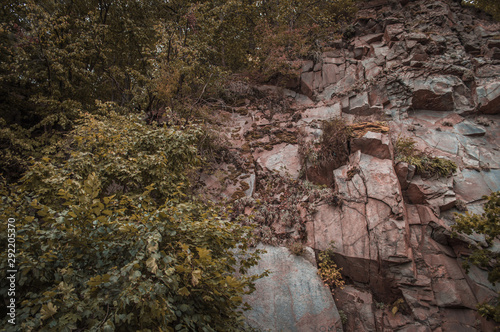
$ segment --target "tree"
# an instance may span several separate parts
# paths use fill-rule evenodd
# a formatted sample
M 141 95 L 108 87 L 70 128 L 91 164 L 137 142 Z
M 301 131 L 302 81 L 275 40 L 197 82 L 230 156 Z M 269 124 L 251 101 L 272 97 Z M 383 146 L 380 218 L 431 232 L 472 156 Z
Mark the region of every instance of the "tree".
M 464 215 L 456 215 L 456 225 L 453 226 L 454 230 L 470 235 L 474 232 L 480 234 L 484 234 L 489 248 L 476 248 L 468 258 L 465 265 L 467 270 L 469 262 L 474 264 L 488 271 L 488 279 L 493 285 L 500 280 L 500 253 L 493 251 L 491 247 L 494 241 L 500 234 L 500 192 L 495 192 L 488 196 L 482 196 L 487 201 L 484 206 L 484 212 L 480 215 L 467 213 Z M 479 312 L 484 316 L 497 322 L 500 322 L 500 303 L 497 298 L 494 304 L 486 303 L 478 305 Z
M 5 176 L 15 179 L 25 170 L 29 156 L 39 157 L 48 152 L 43 149 L 59 139 L 60 134 L 71 130 L 82 109 L 92 113 L 98 109 L 97 100 L 104 102 L 111 101 L 130 109 L 145 109 L 151 102 L 152 93 L 148 91 L 152 63 L 156 50 L 156 44 L 159 37 L 154 27 L 166 8 L 165 1 L 139 1 L 125 0 L 119 1 L 91 0 L 56 1 L 50 0 L 32 1 L 15 1 L 3 6 L 0 19 L 0 37 L 4 42 L 0 48 L 1 65 L 0 71 L 0 140 L 2 169 L 11 170 Z

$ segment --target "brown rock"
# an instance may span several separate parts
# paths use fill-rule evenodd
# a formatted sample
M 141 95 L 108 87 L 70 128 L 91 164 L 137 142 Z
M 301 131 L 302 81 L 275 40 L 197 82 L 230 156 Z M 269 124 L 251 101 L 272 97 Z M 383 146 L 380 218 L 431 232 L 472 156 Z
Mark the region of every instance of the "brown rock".
M 305 72 L 301 74 L 301 90 L 303 94 L 310 98 L 313 98 L 314 94 L 314 72 L 310 71 L 311 72 Z
M 431 83 L 426 85 L 425 83 L 417 86 L 413 92 L 413 96 L 412 105 L 414 109 L 430 110 L 441 111 L 452 111 L 454 107 L 453 96 L 452 89 L 446 86 L 442 86 L 435 85 Z
M 388 43 L 392 41 L 397 41 L 400 34 L 403 33 L 404 29 L 404 24 L 394 24 L 390 25 L 387 25 L 385 30 L 384 37 L 385 42 Z
M 453 207 L 454 207 L 456 199 L 453 189 L 453 178 L 444 178 L 424 180 L 419 176 L 416 176 L 410 183 L 407 190 L 407 195 L 411 204 L 428 204 L 433 207 L 439 208 L 439 211 L 445 211 Z
M 352 139 L 351 146 L 351 152 L 355 152 L 359 150 L 363 153 L 369 155 L 376 157 L 380 159 L 392 159 L 392 147 L 388 135 L 368 131 L 365 135 L 360 138 L 356 138 Z
M 376 331 L 373 309 L 373 298 L 371 293 L 354 288 L 353 286 L 348 285 L 341 289 L 337 289 L 334 294 L 337 305 L 347 316 L 347 322 L 345 326 L 346 331 Z
M 261 166 L 261 167 L 271 171 L 277 171 L 283 176 L 289 175 L 293 178 L 298 178 L 299 171 L 301 167 L 300 159 L 298 153 L 298 146 L 284 143 L 274 145 L 272 150 L 259 153 L 255 153 L 254 157 Z

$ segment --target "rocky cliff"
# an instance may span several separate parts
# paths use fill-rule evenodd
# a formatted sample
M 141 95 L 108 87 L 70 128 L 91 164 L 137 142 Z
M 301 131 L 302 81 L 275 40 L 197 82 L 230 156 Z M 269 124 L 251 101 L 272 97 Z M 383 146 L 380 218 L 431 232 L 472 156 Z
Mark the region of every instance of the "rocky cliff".
M 500 26 L 484 14 L 450 1 L 377 0 L 365 3 L 358 13 L 356 22 L 344 32 L 344 36 L 313 60 L 304 62 L 296 91 L 261 85 L 251 91 L 261 97 L 257 103 L 249 96 L 244 106 L 221 112 L 226 115 L 231 157 L 200 177 L 206 186 L 202 190 L 209 199 L 236 200 L 232 217 L 244 223 L 256 223 L 256 242 L 268 251 L 255 271 L 270 270 L 271 276 L 259 281 L 256 292 L 246 300 L 255 308 L 247 314 L 249 325 L 261 330 L 290 331 L 493 331 L 495 326 L 478 315 L 475 304 L 495 298 L 499 289 L 487 282 L 487 272 L 473 266 L 467 275 L 462 267 L 463 258 L 470 254 L 469 244 L 486 244 L 481 236 L 451 236 L 454 213 L 466 209 L 475 213 L 481 212 L 482 196 L 500 189 Z M 314 164 L 311 160 L 325 128 L 321 123 L 340 118 L 355 129 L 344 158 L 341 150 L 330 160 Z M 417 173 L 414 165 L 397 161 L 397 139 L 413 142 L 415 150 L 426 156 L 454 162 L 457 167 L 452 175 Z M 331 293 L 316 274 L 316 253 L 329 248 L 333 241 L 336 260 L 348 285 Z M 306 244 L 305 254 L 296 257 L 285 247 L 297 242 Z

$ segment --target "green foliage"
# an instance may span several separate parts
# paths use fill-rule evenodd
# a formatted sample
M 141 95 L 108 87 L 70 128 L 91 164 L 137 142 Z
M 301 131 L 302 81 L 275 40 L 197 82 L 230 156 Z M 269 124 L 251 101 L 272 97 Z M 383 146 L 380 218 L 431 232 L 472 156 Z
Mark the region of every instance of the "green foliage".
M 43 150 L 61 138 L 60 133 L 71 130 L 82 109 L 92 112 L 98 109 L 96 100 L 117 102 L 121 106 L 148 111 L 155 99 L 149 79 L 154 66 L 152 60 L 157 52 L 158 33 L 155 29 L 156 22 L 166 10 L 166 3 L 162 1 L 100 1 L 96 0 L 56 1 L 49 0 L 31 1 L 14 1 L 2 7 L 0 14 L 0 39 L 5 42 L 0 45 L 0 115 L 1 123 L 0 144 L 4 174 L 10 179 L 16 179 L 26 169 L 29 156 L 40 157 L 48 152 Z
M 135 117 L 111 114 L 106 118 L 87 114 L 65 141 L 60 142 L 60 155 L 34 162 L 19 184 L 0 184 L 1 201 L 0 214 L 3 220 L 16 218 L 17 282 L 17 329 L 44 331 L 99 330 L 236 331 L 242 330 L 242 311 L 248 308 L 241 297 L 253 291 L 256 275 L 246 276 L 246 271 L 257 262 L 259 252 L 246 253 L 252 229 L 228 221 L 216 207 L 203 205 L 187 197 L 189 173 L 200 164 L 195 146 L 198 135 L 196 128 L 149 127 Z M 1 254 L 1 297 L 7 300 L 7 239 L 6 222 L 0 226 Z M 9 328 L 5 309 L 2 305 L 2 326 Z
M 454 231 L 462 232 L 469 235 L 473 233 L 484 234 L 487 244 L 491 247 L 487 248 L 476 248 L 466 262 L 465 267 L 468 270 L 470 262 L 488 271 L 488 280 L 494 284 L 500 280 L 500 254 L 492 250 L 491 246 L 500 233 L 500 192 L 495 192 L 488 196 L 483 196 L 487 201 L 484 206 L 484 212 L 480 215 L 467 213 L 463 214 L 456 214 L 456 223 L 453 227 Z M 500 303 L 497 298 L 493 303 L 487 303 L 479 304 L 478 308 L 481 315 L 500 323 Z
M 152 195 L 161 203 L 167 198 L 179 198 L 189 185 L 189 174 L 199 166 L 201 161 L 197 153 L 196 145 L 203 132 L 195 126 L 185 128 L 148 126 L 135 115 L 119 115 L 111 111 L 106 117 L 88 114 L 84 114 L 76 129 L 58 146 L 58 154 L 51 158 L 45 157 L 38 161 L 24 174 L 23 181 L 28 190 L 36 189 L 44 201 L 54 200 L 58 194 L 55 185 L 64 185 L 72 190 L 77 182 L 87 178 L 94 171 L 101 182 L 104 193 L 110 194 L 123 193 L 130 195 L 142 193 L 148 185 L 154 184 Z
M 319 268 L 318 273 L 325 284 L 329 286 L 331 290 L 337 287 L 343 288 L 345 283 L 342 277 L 341 272 L 342 268 L 338 268 L 332 257 L 334 256 L 333 246 L 327 250 L 319 253 L 319 257 L 318 268 Z
M 416 142 L 411 138 L 405 138 L 401 137 L 396 141 L 395 148 L 396 160 L 416 166 L 416 173 L 421 175 L 424 177 L 433 177 L 431 176 L 446 177 L 451 175 L 456 171 L 457 167 L 454 162 L 443 158 L 429 156 L 427 153 L 417 151 L 415 147 Z
M 339 310 L 339 315 L 341 319 L 341 321 L 343 325 L 347 324 L 348 320 L 348 316 L 347 315 L 343 310 Z
M 133 110 L 146 113 L 150 121 L 163 120 L 169 109 L 191 121 L 203 112 L 203 106 L 213 104 L 213 100 L 223 95 L 223 84 L 234 71 L 250 71 L 262 73 L 260 80 L 267 81 L 278 77 L 277 83 L 296 79 L 301 57 L 310 56 L 312 48 L 318 51 L 318 43 L 325 44 L 340 23 L 352 17 L 355 7 L 352 0 L 290 1 L 249 1 L 245 0 L 213 1 L 158 0 L 142 1 L 77 0 L 71 1 L 13 1 L 1 8 L 0 15 L 0 129 L 1 166 L 9 180 L 18 178 L 27 167 L 26 161 L 31 156 L 38 158 L 47 153 L 43 149 L 61 138 L 61 133 L 70 131 L 82 112 L 98 112 L 102 103 L 114 102 L 126 112 Z

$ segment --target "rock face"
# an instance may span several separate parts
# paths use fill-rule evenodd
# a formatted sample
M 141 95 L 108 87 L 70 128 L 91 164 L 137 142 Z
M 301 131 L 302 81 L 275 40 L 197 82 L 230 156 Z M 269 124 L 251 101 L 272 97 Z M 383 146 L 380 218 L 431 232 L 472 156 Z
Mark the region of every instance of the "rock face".
M 481 212 L 482 196 L 500 190 L 500 25 L 452 0 L 375 0 L 365 2 L 354 25 L 354 38 L 335 42 L 314 61 L 305 61 L 300 76 L 300 93 L 284 90 L 288 108 L 282 112 L 251 105 L 243 111 L 227 114 L 232 123 L 227 136 L 237 157 L 233 163 L 245 171 L 227 176 L 232 182 L 219 189 L 227 197 L 247 196 L 245 214 L 249 215 L 261 208 L 261 214 L 257 221 L 265 234 L 283 230 L 273 238 L 278 246 L 292 239 L 287 230 L 294 229 L 293 240 L 303 242 L 317 252 L 329 249 L 334 242 L 335 259 L 348 283 L 346 288 L 334 290 L 335 305 L 327 288 L 322 286 L 313 264 L 281 247 L 266 247 L 267 253 L 254 271 L 273 270 L 271 276 L 258 281 L 256 293 L 247 299 L 255 308 L 246 315 L 249 324 L 258 329 L 276 331 L 401 331 L 494 331 L 494 325 L 480 317 L 475 304 L 496 298 L 498 288 L 487 282 L 487 272 L 474 267 L 467 273 L 462 267 L 463 259 L 470 254 L 469 245 L 485 242 L 480 236 L 452 236 L 453 213 L 465 204 L 473 213 Z M 290 198 L 308 174 L 304 167 L 305 161 L 311 160 L 322 134 L 322 121 L 340 118 L 350 124 L 364 122 L 388 126 L 389 132 L 366 131 L 350 141 L 348 162 L 329 173 L 333 189 L 311 189 Z M 458 169 L 452 176 L 424 178 L 413 165 L 398 161 L 394 145 L 399 137 L 413 138 L 416 150 L 454 162 Z M 265 176 L 271 171 L 293 182 L 286 186 L 274 180 L 266 183 Z M 201 178 L 214 188 L 216 173 Z M 273 205 L 280 216 L 266 212 L 265 204 Z M 282 192 L 272 197 L 263 194 L 272 189 Z M 230 167 L 221 165 L 220 169 L 230 173 Z M 261 203 L 247 203 L 252 199 Z
M 342 326 L 335 302 L 328 287 L 326 287 L 318 276 L 316 267 L 304 258 L 293 255 L 287 248 L 266 246 L 259 245 L 259 248 L 268 251 L 261 258 L 259 265 L 251 269 L 250 273 L 259 274 L 267 270 L 271 273 L 269 277 L 259 280 L 256 285 L 256 291 L 245 299 L 254 309 L 246 313 L 247 323 L 253 327 L 263 331 L 267 330 L 276 331 L 342 331 Z

